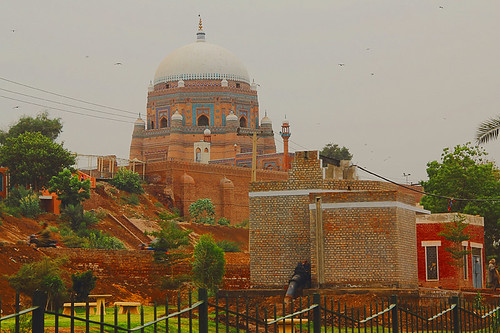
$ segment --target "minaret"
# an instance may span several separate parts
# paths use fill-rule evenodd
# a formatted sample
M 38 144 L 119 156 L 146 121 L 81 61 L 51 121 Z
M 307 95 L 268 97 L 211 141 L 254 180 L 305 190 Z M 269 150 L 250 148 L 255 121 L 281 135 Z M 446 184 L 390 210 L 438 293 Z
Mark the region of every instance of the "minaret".
M 290 168 L 289 156 L 288 147 L 288 141 L 291 134 L 289 130 L 289 123 L 286 117 L 284 121 L 283 121 L 281 130 L 280 135 L 282 137 L 284 145 L 283 163 L 282 168 L 285 172 L 286 171 Z

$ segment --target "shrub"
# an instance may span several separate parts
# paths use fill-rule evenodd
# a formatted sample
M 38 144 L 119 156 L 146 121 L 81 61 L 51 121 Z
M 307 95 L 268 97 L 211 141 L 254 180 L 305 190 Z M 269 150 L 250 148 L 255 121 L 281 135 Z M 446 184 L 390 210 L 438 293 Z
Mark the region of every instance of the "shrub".
M 160 208 L 164 208 L 163 204 L 160 202 L 156 202 L 154 203 L 155 207 Z
M 88 237 L 88 248 L 103 249 L 125 249 L 124 244 L 117 238 L 106 234 L 99 230 L 90 230 Z
M 70 234 L 62 237 L 62 242 L 66 247 L 71 248 L 88 248 L 89 246 L 88 241 L 86 238 L 80 237 L 75 234 Z
M 140 204 L 140 202 L 139 197 L 135 194 L 133 194 L 129 196 L 122 196 L 120 199 L 126 204 L 134 205 L 135 206 Z
M 40 261 L 22 265 L 18 272 L 8 277 L 8 281 L 11 287 L 30 296 L 38 289 L 47 292 L 47 306 L 53 309 L 57 308 L 61 301 L 66 296 L 65 292 L 66 288 L 61 277 L 62 270 L 61 272 L 60 266 L 64 263 L 66 259 L 52 259 L 45 257 Z
M 61 207 L 65 207 L 70 204 L 75 205 L 79 204 L 86 199 L 90 198 L 90 188 L 91 184 L 89 179 L 80 181 L 78 175 L 74 174 L 68 169 L 64 169 L 63 171 L 59 172 L 57 176 L 53 176 L 49 182 L 49 192 L 53 192 L 57 194 L 59 199 L 61 202 Z
M 241 252 L 241 244 L 232 241 L 226 240 L 222 240 L 218 242 L 217 241 L 217 246 L 223 250 L 225 252 Z
M 218 221 L 217 223 L 220 225 L 227 226 L 231 225 L 230 224 L 230 220 L 224 217 L 221 217 Z
M 95 287 L 96 282 L 97 278 L 91 270 L 81 273 L 75 273 L 71 276 L 73 284 L 72 289 L 75 294 L 75 301 L 79 302 L 86 301 L 90 293 Z
M 6 209 L 6 213 L 18 217 L 16 216 L 22 215 L 26 217 L 34 218 L 38 216 L 41 212 L 40 204 L 40 200 L 38 196 L 33 190 L 20 187 L 16 187 L 11 190 L 5 201 Z
M 172 276 L 168 276 L 162 279 L 161 282 L 161 289 L 168 290 L 175 290 L 179 288 L 182 284 L 191 280 L 191 276 L 186 274 L 180 274 L 182 275 Z
M 79 204 L 77 205 L 71 205 L 71 204 L 62 209 L 62 217 L 65 221 L 69 223 L 70 228 L 77 233 L 82 232 L 89 228 L 89 227 L 98 223 L 98 219 L 95 212 L 90 211 L 86 212 L 83 211 L 83 206 Z
M 199 199 L 188 207 L 189 214 L 195 223 L 210 224 L 215 224 L 215 209 L 213 204 L 210 199 Z
M 141 185 L 141 180 L 139 174 L 134 172 L 131 170 L 124 168 L 120 168 L 113 178 L 110 183 L 115 186 L 119 189 L 132 193 L 140 194 L 144 192 L 144 191 Z
M 23 216 L 30 218 L 36 218 L 42 212 L 40 206 L 40 200 L 38 195 L 32 192 L 31 193 L 24 197 L 20 199 L 19 205 L 20 211 Z
M 189 230 L 182 230 L 175 222 L 171 221 L 160 221 L 159 223 L 162 228 L 158 231 L 150 232 L 146 232 L 146 235 L 150 235 L 155 237 L 154 241 L 150 243 L 150 246 L 156 250 L 154 253 L 154 257 L 156 261 L 164 261 L 171 262 L 173 258 L 172 259 L 172 255 L 167 254 L 167 251 L 171 250 L 176 249 L 184 245 L 189 245 L 189 239 L 188 235 L 192 232 Z
M 173 212 L 165 211 L 161 212 L 158 215 L 159 218 L 165 221 L 170 220 L 171 220 L 175 219 L 179 217 L 177 213 Z
M 249 221 L 250 220 L 246 219 L 244 220 L 239 224 L 236 225 L 236 227 L 241 228 L 245 228 L 246 230 L 249 226 Z
M 222 281 L 225 271 L 225 259 L 223 250 L 216 245 L 210 234 L 203 234 L 200 238 L 194 249 L 193 255 L 194 259 L 192 264 L 193 280 L 199 287 L 208 289 L 210 291 L 215 293 Z

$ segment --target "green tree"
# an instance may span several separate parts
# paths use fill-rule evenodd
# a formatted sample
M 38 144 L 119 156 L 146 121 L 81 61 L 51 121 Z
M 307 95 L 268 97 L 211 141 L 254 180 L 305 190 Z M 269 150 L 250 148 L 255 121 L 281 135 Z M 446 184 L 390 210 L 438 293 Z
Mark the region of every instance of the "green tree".
M 4 144 L 8 137 L 14 138 L 18 136 L 27 132 L 39 132 L 53 141 L 58 137 L 62 130 L 62 124 L 60 118 L 52 119 L 48 119 L 48 112 L 42 112 L 34 118 L 29 116 L 25 116 L 21 117 L 17 123 L 10 127 L 7 132 L 0 130 L 0 144 Z
M 490 119 L 485 121 L 480 124 L 477 130 L 476 135 L 476 140 L 478 144 L 481 144 L 489 142 L 490 140 L 497 139 L 499 133 L 500 125 L 500 118 L 492 118 Z
M 86 301 L 90 293 L 95 287 L 97 279 L 92 270 L 90 270 L 80 273 L 75 273 L 71 275 L 72 281 L 72 289 L 75 294 L 75 301 L 80 302 Z
M 475 201 L 479 200 L 500 199 L 500 183 L 499 172 L 492 163 L 485 159 L 486 153 L 480 148 L 467 143 L 453 148 L 445 148 L 441 157 L 441 161 L 432 161 L 427 164 L 428 180 L 421 182 L 426 192 L 437 196 L 426 195 L 422 198 L 421 202 L 424 207 L 434 213 L 441 213 L 450 211 L 483 216 L 485 221 L 485 244 L 487 255 L 493 255 L 497 251 L 493 245 L 494 241 L 498 240 L 500 236 L 499 220 L 500 216 L 500 201 Z M 447 198 L 454 198 L 457 200 L 451 200 Z
M 61 200 L 61 207 L 63 208 L 70 204 L 75 205 L 80 204 L 84 200 L 90 198 L 90 180 L 80 181 L 77 175 L 73 175 L 69 169 L 65 169 L 56 176 L 53 176 L 49 182 L 49 192 L 53 192 L 57 194 L 59 199 Z
M 198 199 L 197 201 L 191 204 L 188 209 L 189 214 L 195 223 L 210 224 L 215 224 L 215 207 L 210 199 Z
M 451 259 L 451 264 L 457 267 L 457 275 L 459 291 L 461 288 L 462 270 L 461 268 L 465 265 L 464 259 L 471 251 L 463 248 L 462 243 L 471 239 L 470 234 L 465 230 L 469 224 L 465 222 L 466 217 L 460 214 L 456 214 L 453 218 L 451 222 L 444 224 L 443 229 L 438 235 L 444 237 L 451 245 L 445 247 L 445 250 L 450 253 Z
M 161 227 L 160 231 L 146 232 L 146 235 L 150 235 L 156 238 L 150 245 L 155 249 L 154 254 L 155 261 L 163 261 L 172 262 L 179 256 L 170 252 L 170 251 L 189 244 L 189 238 L 190 230 L 182 230 L 175 222 L 167 220 L 168 221 L 160 220 L 159 223 Z
M 199 287 L 204 288 L 212 292 L 216 292 L 221 284 L 225 271 L 225 264 L 224 251 L 216 245 L 211 235 L 207 234 L 203 234 L 200 238 L 194 249 L 193 256 L 194 258 L 192 266 L 193 280 Z
M 9 169 L 11 184 L 27 187 L 31 185 L 37 190 L 48 185 L 49 180 L 59 172 L 75 163 L 75 157 L 60 144 L 57 144 L 47 137 L 38 132 L 27 132 L 15 137 L 8 137 L 5 142 L 0 148 L 0 165 L 10 168 Z
M 139 174 L 132 171 L 126 168 L 122 167 L 118 171 L 110 182 L 113 185 L 119 189 L 132 193 L 140 194 L 144 192 L 141 183 L 142 183 Z
M 346 147 L 341 147 L 337 144 L 330 143 L 326 145 L 325 145 L 319 154 L 333 159 L 342 160 L 351 160 L 353 156 Z
M 52 259 L 45 257 L 40 261 L 22 265 L 18 272 L 8 277 L 8 281 L 11 287 L 31 297 L 36 289 L 47 292 L 47 307 L 53 309 L 57 308 L 65 296 L 65 288 L 64 283 L 61 277 L 62 271 L 60 267 L 65 261 L 65 259 Z
M 98 223 L 99 219 L 97 217 L 95 212 L 90 211 L 84 212 L 82 204 L 69 204 L 62 209 L 61 215 L 62 219 L 66 221 L 69 224 L 70 228 L 80 236 L 86 233 L 88 234 L 88 228 Z

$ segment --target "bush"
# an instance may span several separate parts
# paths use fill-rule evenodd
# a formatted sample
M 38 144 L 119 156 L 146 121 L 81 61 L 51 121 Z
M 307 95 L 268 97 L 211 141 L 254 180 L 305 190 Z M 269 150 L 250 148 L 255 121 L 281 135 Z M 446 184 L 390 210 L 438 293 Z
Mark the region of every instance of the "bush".
M 230 220 L 224 217 L 221 217 L 218 221 L 217 223 L 220 225 L 227 226 L 231 225 L 230 224 Z
M 190 275 L 182 274 L 183 275 L 172 276 L 168 276 L 162 279 L 161 282 L 161 289 L 168 290 L 175 290 L 179 288 L 182 284 L 186 282 L 191 281 L 191 277 Z
M 66 259 L 52 259 L 45 257 L 40 261 L 22 265 L 18 272 L 8 277 L 8 281 L 11 287 L 30 296 L 32 296 L 35 290 L 41 290 L 47 292 L 47 304 L 52 309 L 56 309 L 59 305 L 66 295 L 65 292 L 66 288 L 61 277 L 62 270 L 61 272 L 60 266 L 64 263 Z
M 121 199 L 125 204 L 135 205 L 134 206 L 141 204 L 140 203 L 139 197 L 135 194 L 133 194 L 129 196 L 122 196 Z
M 126 191 L 130 193 L 134 193 L 139 194 L 143 193 L 144 191 L 141 185 L 141 180 L 139 174 L 134 172 L 131 170 L 124 168 L 120 168 L 114 177 L 110 182 L 110 183 L 118 188 L 118 189 Z
M 12 189 L 4 202 L 6 206 L 5 212 L 9 214 L 17 217 L 20 215 L 31 218 L 35 218 L 42 212 L 40 206 L 40 200 L 37 194 L 33 190 L 20 187 L 17 187 Z
M 241 252 L 241 244 L 239 244 L 235 242 L 227 240 L 222 240 L 218 242 L 217 241 L 217 246 L 223 250 L 225 252 Z
M 225 259 L 223 250 L 216 245 L 210 234 L 203 234 L 200 238 L 194 249 L 193 255 L 194 259 L 192 264 L 193 280 L 199 286 L 197 287 L 205 288 L 210 291 L 215 293 L 222 281 L 225 271 Z
M 235 225 L 237 226 L 235 227 L 247 229 L 249 226 L 249 221 L 250 220 L 246 219 L 244 220 L 239 224 Z
M 101 249 L 125 249 L 124 244 L 117 238 L 106 234 L 99 230 L 90 230 L 88 237 L 88 248 Z
M 70 234 L 62 237 L 62 242 L 66 247 L 71 248 L 88 248 L 89 246 L 88 241 L 86 238 L 80 237 L 75 234 Z
M 180 216 L 176 213 L 175 212 L 163 211 L 158 214 L 158 217 L 162 220 L 166 221 L 175 219 L 179 217 Z
M 189 214 L 195 223 L 210 224 L 215 224 L 215 209 L 213 204 L 210 199 L 199 199 L 188 207 Z
M 93 225 L 97 224 L 99 220 L 96 213 L 92 211 L 84 212 L 82 205 L 78 204 L 79 205 L 69 205 L 62 209 L 62 219 L 69 223 L 70 228 L 74 231 L 78 233 L 83 232 Z
M 91 270 L 81 273 L 75 273 L 71 276 L 73 284 L 72 289 L 75 294 L 75 301 L 80 302 L 86 301 L 90 293 L 95 287 L 96 282 L 97 278 Z

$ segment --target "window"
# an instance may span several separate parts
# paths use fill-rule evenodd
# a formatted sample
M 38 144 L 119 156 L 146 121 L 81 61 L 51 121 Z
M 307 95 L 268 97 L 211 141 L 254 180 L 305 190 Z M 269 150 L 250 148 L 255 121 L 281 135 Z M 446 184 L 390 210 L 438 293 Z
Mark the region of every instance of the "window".
M 426 260 L 426 280 L 438 280 L 438 247 L 436 246 L 426 246 L 425 248 Z
M 205 148 L 204 151 L 206 153 L 210 152 L 209 151 L 208 148 Z
M 198 123 L 197 121 L 198 126 L 209 126 L 209 121 L 207 116 L 205 115 L 201 115 L 198 119 Z
M 465 254 L 463 256 L 463 267 L 464 271 L 463 272 L 464 276 L 464 280 L 468 280 L 468 266 L 467 253 L 464 251 L 467 251 L 467 246 L 463 246 L 462 250 L 463 250 Z
M 160 121 L 160 128 L 164 128 L 167 127 L 167 119 L 164 117 L 162 117 Z
M 236 83 L 236 88 L 240 88 L 240 83 Z
M 245 117 L 241 117 L 240 120 L 240 127 L 247 127 L 247 121 Z
M 154 129 L 154 121 L 151 121 L 151 129 Z
M 0 172 L 0 192 L 3 192 L 4 190 L 4 183 L 3 185 L 4 179 L 4 174 Z

